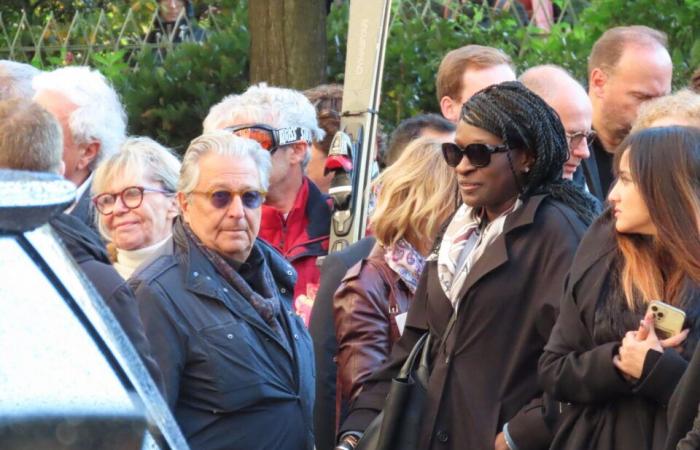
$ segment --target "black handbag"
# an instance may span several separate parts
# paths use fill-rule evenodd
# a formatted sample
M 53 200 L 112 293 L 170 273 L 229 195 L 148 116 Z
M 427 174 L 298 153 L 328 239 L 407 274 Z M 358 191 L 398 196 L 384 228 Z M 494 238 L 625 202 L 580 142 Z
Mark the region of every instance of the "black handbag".
M 422 422 L 422 415 L 427 393 L 427 387 L 429 371 L 430 333 L 428 330 L 415 344 L 397 377 L 393 378 L 382 412 L 373 420 L 365 431 L 355 450 L 390 450 L 403 449 L 408 450 L 418 448 L 418 440 Z

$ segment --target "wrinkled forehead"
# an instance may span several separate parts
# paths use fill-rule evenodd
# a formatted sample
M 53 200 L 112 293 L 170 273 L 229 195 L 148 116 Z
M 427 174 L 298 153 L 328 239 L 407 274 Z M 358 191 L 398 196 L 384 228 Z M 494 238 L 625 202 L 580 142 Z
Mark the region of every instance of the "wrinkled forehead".
M 198 189 L 211 190 L 215 188 L 230 189 L 260 189 L 261 185 L 260 174 L 258 169 L 254 161 L 251 157 L 243 157 L 227 154 L 222 154 L 214 152 L 208 152 L 201 157 L 198 162 L 199 174 L 199 179 L 197 185 Z

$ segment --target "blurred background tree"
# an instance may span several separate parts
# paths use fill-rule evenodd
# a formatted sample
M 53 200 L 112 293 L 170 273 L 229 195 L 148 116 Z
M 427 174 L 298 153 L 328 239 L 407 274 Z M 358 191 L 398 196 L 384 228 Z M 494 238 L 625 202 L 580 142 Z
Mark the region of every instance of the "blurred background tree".
M 197 25 L 207 31 L 206 41 L 152 44 L 144 42 L 157 13 L 158 3 L 154 0 L 114 1 L 3 0 L 0 4 L 0 57 L 28 61 L 44 69 L 70 64 L 89 64 L 103 71 L 116 85 L 129 112 L 129 132 L 150 136 L 181 151 L 201 132 L 201 123 L 211 106 L 228 94 L 243 92 L 251 82 L 267 81 L 271 84 L 305 88 L 323 80 L 343 83 L 349 0 L 199 0 L 191 2 Z M 674 87 L 685 87 L 692 72 L 700 63 L 700 0 L 554 0 L 557 16 L 548 33 L 530 24 L 519 8 L 494 9 L 485 2 L 462 0 L 394 0 L 384 73 L 380 119 L 388 132 L 402 119 L 419 113 L 440 111 L 435 96 L 434 77 L 441 59 L 447 51 L 469 43 L 500 47 L 513 57 L 519 71 L 540 63 L 554 63 L 566 67 L 585 85 L 587 56 L 594 41 L 611 26 L 644 24 L 667 32 L 674 64 Z M 306 33 L 315 35 L 302 45 L 295 45 L 297 37 Z M 292 50 L 299 51 L 294 58 L 280 62 Z M 253 62 L 257 55 L 270 59 L 259 64 Z

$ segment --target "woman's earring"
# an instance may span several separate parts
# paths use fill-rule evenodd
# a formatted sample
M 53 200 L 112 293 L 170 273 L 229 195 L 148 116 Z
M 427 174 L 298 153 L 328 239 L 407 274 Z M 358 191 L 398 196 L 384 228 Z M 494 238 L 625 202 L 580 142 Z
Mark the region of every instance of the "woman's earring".
M 530 169 L 531 168 L 526 166 L 524 169 L 525 174 L 526 173 L 529 173 Z

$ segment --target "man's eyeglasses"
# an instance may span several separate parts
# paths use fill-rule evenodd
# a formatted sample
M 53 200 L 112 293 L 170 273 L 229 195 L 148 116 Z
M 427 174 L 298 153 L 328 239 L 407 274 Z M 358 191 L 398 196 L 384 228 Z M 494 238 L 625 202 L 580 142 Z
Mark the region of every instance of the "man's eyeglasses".
M 587 143 L 589 144 L 595 139 L 597 135 L 595 131 L 591 130 L 589 131 L 581 131 L 573 133 L 566 133 L 567 144 L 569 148 L 577 148 L 582 142 L 585 137 Z
M 238 136 L 251 139 L 256 141 L 260 144 L 262 148 L 273 154 L 279 147 L 303 141 L 311 144 L 312 141 L 311 131 L 306 128 L 300 127 L 292 127 L 276 129 L 264 124 L 257 124 L 253 125 L 242 125 L 230 127 L 225 129 Z
M 233 190 L 218 189 L 213 191 L 193 191 L 192 194 L 205 195 L 213 207 L 217 209 L 223 209 L 228 208 L 233 201 L 234 196 L 240 196 L 243 206 L 248 209 L 255 209 L 261 206 L 265 199 L 266 191 L 250 190 L 237 191 Z
M 165 190 L 140 186 L 130 186 L 117 193 L 103 193 L 96 196 L 91 199 L 99 212 L 104 215 L 109 215 L 113 213 L 116 204 L 117 198 L 121 198 L 122 203 L 126 208 L 131 209 L 137 208 L 142 204 L 144 193 L 159 193 L 172 196 L 173 192 Z
M 442 143 L 442 150 L 444 158 L 447 164 L 452 167 L 457 167 L 465 156 L 469 159 L 470 163 L 473 167 L 480 168 L 486 167 L 491 163 L 491 154 L 506 152 L 510 150 L 506 145 L 500 145 L 496 146 L 487 144 L 470 144 L 463 148 L 454 143 Z

